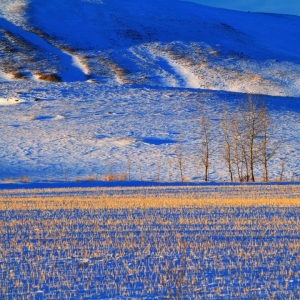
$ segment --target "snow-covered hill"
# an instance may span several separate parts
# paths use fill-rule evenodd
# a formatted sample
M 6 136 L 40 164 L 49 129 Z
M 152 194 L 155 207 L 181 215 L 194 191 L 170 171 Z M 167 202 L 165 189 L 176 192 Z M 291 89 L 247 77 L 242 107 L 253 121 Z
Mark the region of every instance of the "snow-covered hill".
M 199 103 L 205 102 L 218 136 L 220 113 L 225 102 L 231 110 L 248 93 L 269 95 L 267 102 L 273 119 L 277 120 L 276 137 L 285 139 L 279 153 L 270 162 L 270 175 L 272 179 L 278 178 L 283 158 L 285 162 L 285 174 L 288 179 L 299 175 L 300 154 L 300 17 L 279 15 L 246 13 L 206 7 L 201 5 L 177 0 L 29 0 L 1 0 L 0 8 L 0 181 L 27 176 L 32 180 L 57 180 L 94 179 L 112 172 L 117 174 L 125 173 L 135 180 L 180 180 L 177 153 L 180 146 L 184 157 L 184 175 L 192 180 L 203 180 L 203 167 L 199 158 Z M 218 149 L 213 156 L 210 178 L 214 180 L 229 180 L 217 136 L 214 147 Z M 63 81 L 56 83 L 43 81 L 48 74 L 54 74 Z
M 115 84 L 135 84 L 153 86 L 198 88 L 273 95 L 300 96 L 300 45 L 299 41 L 300 31 L 300 17 L 281 15 L 247 13 L 207 7 L 198 4 L 174 0 L 66 0 L 62 1 L 26 0 L 7 0 L 0 3 L 0 15 L 1 39 L 0 54 L 2 58 L 0 67 L 3 79 L 14 78 L 16 72 L 38 81 L 38 72 L 58 73 L 64 81 L 81 81 L 93 79 L 102 83 Z

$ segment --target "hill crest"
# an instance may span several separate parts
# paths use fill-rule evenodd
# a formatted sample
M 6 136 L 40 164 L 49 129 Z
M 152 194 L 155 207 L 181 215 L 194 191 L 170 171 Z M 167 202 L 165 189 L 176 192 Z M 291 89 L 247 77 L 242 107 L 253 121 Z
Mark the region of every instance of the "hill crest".
M 40 81 L 39 73 L 55 73 L 62 77 L 63 81 L 92 81 L 107 84 L 118 84 L 205 89 L 264 94 L 280 96 L 300 96 L 300 45 L 295 37 L 300 36 L 300 17 L 240 12 L 208 7 L 192 3 L 175 0 L 156 1 L 132 0 L 116 1 L 84 0 L 46 1 L 41 0 L 25 1 L 6 0 L 0 6 L 1 44 L 0 53 L 3 58 L 0 66 L 2 81 L 19 80 L 18 76 Z

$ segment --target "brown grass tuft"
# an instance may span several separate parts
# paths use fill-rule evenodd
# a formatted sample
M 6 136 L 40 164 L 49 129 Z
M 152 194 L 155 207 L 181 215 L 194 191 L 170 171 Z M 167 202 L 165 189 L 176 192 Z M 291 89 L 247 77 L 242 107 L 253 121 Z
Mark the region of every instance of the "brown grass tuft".
M 96 181 L 97 179 L 97 175 L 90 175 L 86 177 L 85 180 L 86 181 L 91 182 L 92 181 Z
M 126 173 L 122 173 L 118 175 L 118 180 L 121 181 L 126 181 L 127 179 L 127 174 Z
M 24 175 L 20 180 L 20 182 L 25 183 L 26 183 L 30 182 L 30 178 L 28 176 Z
M 25 79 L 28 77 L 26 75 L 21 72 L 12 72 L 12 74 L 13 78 L 18 79 Z
M 41 72 L 36 75 L 38 75 L 40 80 L 42 80 L 52 82 L 62 82 L 62 81 L 61 77 L 56 74 L 53 73 L 49 74 Z
M 118 180 L 117 179 L 117 178 L 116 174 L 110 173 L 112 174 L 107 175 L 106 180 L 110 182 Z
M 16 183 L 16 180 L 14 179 L 6 179 L 5 178 L 4 183 L 10 183 L 8 184 Z

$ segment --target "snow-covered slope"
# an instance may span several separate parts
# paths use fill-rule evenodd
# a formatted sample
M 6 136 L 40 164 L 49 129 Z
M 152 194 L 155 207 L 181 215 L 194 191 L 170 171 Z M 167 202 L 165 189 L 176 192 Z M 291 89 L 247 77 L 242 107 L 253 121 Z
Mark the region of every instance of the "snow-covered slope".
M 80 81 L 93 79 L 103 83 L 133 84 L 170 87 L 184 87 L 289 96 L 300 96 L 300 45 L 299 41 L 300 31 L 300 17 L 281 15 L 247 13 L 207 7 L 193 3 L 176 0 L 67 0 L 61 1 L 27 0 L 7 0 L 0 3 L 1 54 L 4 58 L 1 63 L 1 71 L 10 74 L 19 70 L 27 77 L 37 79 L 37 72 L 57 73 L 66 81 Z
M 213 119 L 213 125 L 216 130 L 213 147 L 217 151 L 213 153 L 210 175 L 211 180 L 228 180 L 227 167 L 222 157 L 221 138 L 219 134 L 220 114 L 225 103 L 231 110 L 247 95 L 189 89 L 167 88 L 151 88 L 101 85 L 90 83 L 59 83 L 21 82 L 0 84 L 0 118 L 0 179 L 19 178 L 25 175 L 32 180 L 71 180 L 93 178 L 96 174 L 98 179 L 110 173 L 130 173 L 130 180 L 147 180 L 180 181 L 177 151 L 182 151 L 184 177 L 193 180 L 203 180 L 203 168 L 200 156 L 200 147 L 201 135 L 199 129 L 200 103 L 206 102 L 208 115 Z M 276 138 L 284 138 L 284 143 L 280 148 L 277 155 L 270 161 L 270 178 L 274 179 L 279 178 L 282 158 L 286 162 L 284 176 L 290 179 L 294 174 L 298 179 L 300 162 L 300 99 L 273 97 L 267 100 L 272 116 L 277 122 Z M 257 174 L 257 179 L 262 177 L 261 169 Z
M 177 155 L 179 150 L 183 152 L 184 176 L 193 180 L 203 180 L 203 167 L 199 158 L 199 103 L 205 102 L 216 131 L 210 178 L 214 180 L 229 180 L 220 147 L 219 120 L 224 102 L 231 109 L 249 93 L 266 94 L 272 118 L 277 121 L 276 137 L 284 140 L 277 155 L 270 162 L 270 176 L 273 180 L 279 177 L 284 158 L 286 179 L 299 176 L 300 156 L 300 17 L 248 13 L 212 8 L 177 0 L 1 0 L 0 5 L 0 181 L 27 176 L 32 180 L 59 180 L 92 179 L 112 172 L 117 174 L 125 173 L 135 180 L 180 180 Z M 56 74 L 63 82 L 55 83 L 42 81 L 50 74 Z M 262 171 L 258 170 L 257 176 L 261 179 Z

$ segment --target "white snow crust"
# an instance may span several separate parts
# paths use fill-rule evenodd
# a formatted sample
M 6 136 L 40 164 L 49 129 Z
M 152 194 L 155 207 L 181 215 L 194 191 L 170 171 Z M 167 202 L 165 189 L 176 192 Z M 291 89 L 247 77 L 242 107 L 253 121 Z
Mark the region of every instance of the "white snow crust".
M 12 99 L 17 96 L 27 100 L 16 105 L 0 106 L 1 119 L 0 124 L 1 137 L 0 144 L 1 179 L 18 178 L 25 175 L 36 181 L 69 180 L 83 179 L 96 174 L 98 179 L 112 172 L 116 174 L 124 173 L 128 174 L 130 165 L 131 180 L 180 181 L 180 176 L 176 154 L 180 146 L 184 154 L 184 174 L 187 179 L 195 181 L 203 181 L 203 169 L 199 156 L 201 136 L 199 131 L 200 103 L 206 102 L 207 113 L 212 117 L 215 137 L 213 146 L 216 150 L 212 157 L 211 180 L 229 180 L 226 167 L 222 157 L 222 150 L 219 143 L 219 121 L 224 103 L 233 111 L 239 101 L 245 98 L 244 94 L 177 88 L 163 88 L 111 86 L 94 83 L 45 83 L 28 81 L 25 86 L 23 82 L 11 82 L 0 85 L 0 99 Z M 283 138 L 284 142 L 279 151 L 280 155 L 275 156 L 270 163 L 270 176 L 273 180 L 279 177 L 282 158 L 286 158 L 285 177 L 299 176 L 300 156 L 300 99 L 281 97 L 268 97 L 267 101 L 272 117 L 276 122 L 277 130 L 275 138 Z M 257 174 L 258 178 L 262 177 L 261 169 Z
M 246 98 L 248 93 L 266 95 L 271 114 L 278 124 L 277 138 L 285 138 L 279 154 L 270 163 L 270 176 L 274 179 L 279 176 L 281 162 L 286 159 L 287 177 L 299 176 L 300 126 L 300 17 L 291 16 L 240 12 L 208 7 L 192 3 L 174 0 L 63 0 L 30 0 L 1 0 L 0 8 L 0 181 L 25 175 L 36 181 L 47 180 L 73 180 L 94 175 L 100 176 L 110 173 L 130 173 L 132 180 L 179 180 L 178 164 L 175 153 L 181 139 L 184 152 L 184 172 L 186 177 L 194 181 L 202 180 L 203 169 L 199 160 L 199 104 L 205 102 L 215 125 L 215 146 L 218 147 L 219 125 L 218 121 L 224 102 L 233 110 L 240 99 Z M 219 149 L 214 155 L 210 175 L 212 180 L 229 180 Z M 56 74 L 62 78 L 62 83 L 42 82 L 40 73 Z M 257 176 L 262 176 L 259 169 Z

